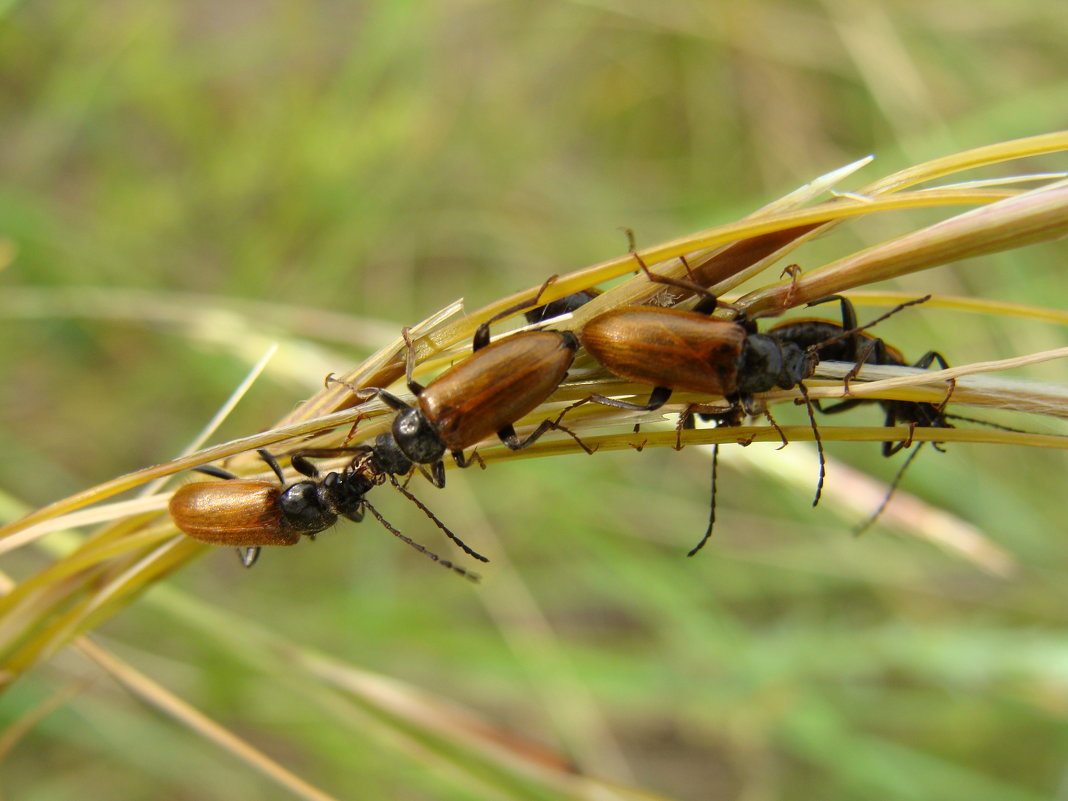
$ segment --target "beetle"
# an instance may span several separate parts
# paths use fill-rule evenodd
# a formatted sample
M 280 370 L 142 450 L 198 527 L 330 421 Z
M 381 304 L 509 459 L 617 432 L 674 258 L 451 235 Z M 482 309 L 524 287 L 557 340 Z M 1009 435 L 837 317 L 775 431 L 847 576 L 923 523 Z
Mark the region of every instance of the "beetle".
M 852 303 L 845 296 L 833 295 L 810 302 L 808 307 L 833 302 L 840 303 L 841 323 L 828 320 L 806 318 L 784 322 L 770 329 L 768 335 L 783 342 L 789 342 L 814 352 L 820 361 L 838 361 L 853 362 L 856 366 L 847 379 L 852 378 L 863 364 L 909 366 L 926 369 L 936 362 L 942 370 L 950 366 L 938 351 L 929 351 L 910 366 L 902 353 L 879 338 L 863 332 L 858 326 L 856 312 Z M 865 403 L 878 403 L 885 412 L 885 426 L 892 427 L 901 420 L 912 428 L 919 427 L 953 428 L 944 409 L 945 404 L 866 398 L 850 398 L 826 407 L 816 406 L 822 413 L 831 414 L 845 411 Z M 883 443 L 883 455 L 889 457 L 912 444 L 910 440 Z M 907 306 L 925 302 L 930 295 L 898 306 L 889 313 L 892 314 Z M 889 315 L 884 315 L 862 327 L 867 328 Z
M 580 344 L 606 368 L 622 378 L 654 386 L 646 404 L 634 404 L 594 394 L 589 400 L 622 409 L 652 411 L 661 407 L 675 390 L 724 396 L 731 407 L 724 413 L 704 416 L 724 422 L 738 423 L 742 412 L 753 413 L 752 395 L 776 388 L 805 390 L 802 382 L 813 374 L 818 359 L 798 344 L 758 333 L 755 324 L 740 313 L 732 321 L 710 317 L 719 306 L 718 298 L 695 281 L 685 257 L 681 260 L 690 275 L 690 281 L 652 273 L 636 250 L 633 231 L 625 228 L 632 256 L 650 281 L 681 287 L 702 296 L 691 312 L 650 306 L 624 306 L 608 310 L 588 321 L 579 334 Z
M 573 312 L 600 294 L 600 290 L 590 288 L 563 297 L 525 312 L 524 316 L 529 324 L 537 324 Z
M 743 416 L 756 412 L 753 395 L 776 388 L 791 389 L 796 386 L 807 400 L 804 380 L 814 374 L 817 356 L 797 344 L 758 333 L 754 324 L 741 316 L 733 321 L 711 318 L 718 305 L 717 298 L 694 282 L 653 274 L 635 250 L 632 243 L 631 253 L 650 281 L 681 286 L 704 296 L 691 311 L 645 306 L 624 306 L 606 311 L 590 320 L 579 333 L 580 344 L 606 369 L 622 378 L 654 386 L 645 404 L 639 404 L 595 394 L 568 408 L 588 401 L 626 410 L 653 411 L 664 405 L 676 390 L 724 396 L 729 406 L 724 412 L 702 413 L 702 417 L 727 425 L 739 425 Z M 709 525 L 702 539 L 687 555 L 694 556 L 710 537 L 715 519 L 715 474 L 719 446 L 713 452 L 713 498 Z M 820 457 L 820 475 L 814 505 L 819 501 L 825 472 L 823 452 L 811 407 L 809 413 Z M 689 409 L 680 422 L 680 427 L 693 425 Z
M 746 323 L 710 318 L 699 303 L 693 311 L 637 306 L 617 307 L 595 317 L 580 331 L 579 340 L 583 347 L 608 370 L 625 379 L 653 385 L 654 389 L 645 404 L 628 403 L 603 396 L 592 396 L 596 402 L 625 409 L 652 411 L 663 405 L 675 390 L 725 396 L 733 409 L 752 410 L 751 397 L 774 388 L 792 389 L 814 373 L 816 358 L 798 345 L 759 333 Z
M 442 566 L 477 582 L 478 576 L 440 557 L 404 535 L 387 522 L 366 499 L 366 492 L 385 481 L 366 448 L 361 448 L 358 456 L 340 472 L 330 472 L 322 476 L 306 455 L 327 455 L 325 451 L 309 451 L 291 456 L 291 465 L 306 478 L 287 485 L 282 470 L 274 456 L 263 448 L 257 452 L 278 478 L 279 483 L 241 478 L 218 467 L 205 465 L 194 470 L 225 480 L 216 482 L 197 482 L 180 486 L 170 499 L 169 510 L 176 526 L 190 537 L 213 544 L 236 546 L 243 565 L 252 567 L 263 545 L 293 546 L 305 536 L 311 539 L 336 523 L 340 516 L 360 523 L 366 508 L 391 533 Z M 429 510 L 390 477 L 396 487 L 430 516 L 449 537 L 468 553 L 483 561 L 487 560 L 469 548 L 432 515 Z M 331 449 L 331 454 L 357 449 Z
M 744 414 L 754 413 L 753 395 L 776 388 L 790 389 L 796 386 L 805 394 L 803 381 L 814 373 L 816 356 L 797 345 L 755 332 L 750 324 L 714 319 L 703 313 L 704 300 L 691 312 L 651 307 L 623 306 L 594 317 L 580 332 L 579 339 L 584 348 L 609 371 L 628 380 L 654 385 L 648 399 L 644 404 L 623 401 L 601 395 L 591 395 L 587 400 L 618 408 L 639 411 L 654 411 L 665 404 L 675 390 L 725 396 L 729 406 L 725 411 L 701 416 L 726 425 L 739 425 Z M 714 499 L 708 528 L 699 543 L 687 555 L 695 556 L 711 535 L 715 517 Z M 823 448 L 816 433 L 820 456 L 820 477 L 814 504 L 819 502 L 824 474 Z M 713 450 L 713 489 L 718 452 L 718 444 Z M 693 422 L 686 411 L 683 427 Z
M 926 369 L 936 362 L 942 370 L 950 366 L 940 353 L 932 350 L 910 365 L 899 350 L 862 330 L 908 306 L 926 302 L 930 295 L 897 306 L 890 312 L 863 326 L 858 326 L 855 308 L 848 299 L 840 295 L 832 295 L 809 302 L 808 307 L 838 301 L 841 312 L 841 323 L 820 319 L 801 319 L 784 322 L 769 330 L 767 334 L 784 342 L 790 342 L 815 352 L 820 361 L 839 361 L 852 362 L 856 365 L 846 378 L 846 385 L 864 364 L 909 366 Z M 884 425 L 891 428 L 901 421 L 910 427 L 910 435 L 906 440 L 882 442 L 882 453 L 887 458 L 912 445 L 911 431 L 917 427 L 938 428 L 953 428 L 950 417 L 990 425 L 984 421 L 958 417 L 945 412 L 946 400 L 939 404 L 888 399 L 850 398 L 826 407 L 814 404 L 824 414 L 836 414 L 866 403 L 878 403 L 885 413 Z M 925 443 L 921 443 L 909 455 L 894 477 L 882 502 L 872 515 L 853 531 L 858 535 L 872 525 L 886 507 L 908 468 Z M 938 443 L 932 443 L 937 450 L 941 450 Z
M 526 448 L 552 428 L 576 436 L 555 421 L 545 420 L 522 441 L 516 435 L 513 424 L 545 401 L 558 387 L 570 368 L 579 345 L 576 336 L 569 331 L 537 330 L 516 333 L 490 343 L 490 326 L 496 321 L 536 304 L 539 297 L 556 276 L 552 276 L 543 284 L 535 297 L 502 311 L 477 327 L 473 340 L 473 352 L 425 386 L 414 380 L 414 349 L 405 328 L 403 333 L 408 346 L 406 361 L 406 384 L 416 399 L 415 407 L 382 388 L 349 386 L 362 399 L 378 397 L 397 412 L 390 434 L 379 437 L 373 450 L 383 464 L 400 465 L 402 457 L 420 465 L 431 465 L 430 479 L 438 488 L 445 485 L 443 456 L 447 450 L 461 469 L 471 464 L 462 451 L 494 433 L 512 451 Z

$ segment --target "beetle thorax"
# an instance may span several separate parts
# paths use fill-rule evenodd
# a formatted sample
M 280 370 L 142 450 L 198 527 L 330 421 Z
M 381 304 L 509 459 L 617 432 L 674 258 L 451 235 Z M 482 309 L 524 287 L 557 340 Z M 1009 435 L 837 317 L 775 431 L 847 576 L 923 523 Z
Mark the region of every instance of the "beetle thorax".
M 330 504 L 324 502 L 322 484 L 312 481 L 300 481 L 286 488 L 279 498 L 279 505 L 284 520 L 287 525 L 303 533 L 313 534 L 328 528 L 336 522 L 337 516 Z
M 414 462 L 424 464 L 438 462 L 444 455 L 446 448 L 434 427 L 421 410 L 412 408 L 397 414 L 392 427 L 394 439 L 404 454 Z
M 813 373 L 816 358 L 792 342 L 781 342 L 773 337 L 761 334 L 752 334 L 747 338 L 738 375 L 738 392 L 748 394 L 768 391 L 774 388 L 791 389 Z
M 400 448 L 392 433 L 382 433 L 376 439 L 373 451 L 375 467 L 384 473 L 399 475 L 408 473 L 412 468 L 412 462 Z
M 743 349 L 737 382 L 738 393 L 749 394 L 767 391 L 775 387 L 782 370 L 782 350 L 779 344 L 766 335 L 753 334 L 747 337 Z

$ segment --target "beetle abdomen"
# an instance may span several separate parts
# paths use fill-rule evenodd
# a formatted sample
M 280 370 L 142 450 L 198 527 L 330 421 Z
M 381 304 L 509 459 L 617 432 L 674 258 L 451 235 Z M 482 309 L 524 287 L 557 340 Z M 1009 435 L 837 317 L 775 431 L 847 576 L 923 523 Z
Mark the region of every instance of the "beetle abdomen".
M 538 406 L 557 389 L 572 362 L 577 344 L 571 335 L 553 331 L 534 331 L 520 333 L 495 342 L 475 352 L 430 383 L 418 398 L 419 405 L 426 418 L 434 422 L 438 435 L 450 451 L 463 450 L 518 420 Z
M 703 314 L 651 307 L 630 306 L 613 309 L 592 319 L 580 333 L 581 344 L 606 368 L 621 378 L 671 389 L 728 396 L 735 391 L 742 350 L 746 337 L 745 328 L 735 323 L 712 319 Z
M 190 537 L 217 545 L 244 546 L 273 545 L 295 545 L 300 539 L 300 533 L 285 524 L 279 504 L 281 488 L 273 483 L 251 480 L 228 480 L 216 482 L 201 482 L 184 485 L 175 492 L 169 503 L 169 509 L 176 526 Z

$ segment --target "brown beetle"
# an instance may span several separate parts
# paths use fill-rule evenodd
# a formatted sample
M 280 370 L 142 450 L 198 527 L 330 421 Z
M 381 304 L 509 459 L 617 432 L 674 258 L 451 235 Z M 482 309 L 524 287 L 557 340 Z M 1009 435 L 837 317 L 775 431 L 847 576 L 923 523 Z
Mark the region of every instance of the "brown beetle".
M 555 422 L 546 419 L 522 441 L 516 434 L 512 424 L 533 410 L 553 393 L 567 374 L 579 344 L 575 336 L 569 331 L 524 331 L 490 343 L 490 325 L 500 319 L 535 304 L 546 287 L 555 279 L 553 275 L 534 297 L 496 315 L 477 327 L 473 340 L 473 353 L 424 386 L 413 380 L 414 350 L 409 342 L 405 375 L 409 390 L 416 396 L 417 406 L 412 406 L 382 388 L 351 388 L 362 397 L 379 397 L 397 412 L 390 435 L 378 439 L 374 450 L 385 460 L 398 452 L 414 463 L 432 466 L 430 480 L 439 488 L 445 484 L 443 457 L 448 450 L 460 467 L 470 466 L 462 451 L 495 433 L 508 448 L 519 451 L 533 443 L 547 431 L 556 428 L 572 433 Z
M 740 323 L 710 318 L 706 314 L 650 307 L 632 306 L 613 309 L 593 318 L 580 332 L 580 341 L 589 353 L 614 374 L 633 381 L 651 384 L 658 388 L 645 405 L 630 404 L 622 408 L 637 408 L 651 411 L 663 405 L 672 390 L 718 395 L 740 401 L 750 395 L 777 387 L 790 389 L 812 374 L 816 360 L 799 347 L 760 334 L 751 333 Z
M 797 385 L 804 394 L 803 380 L 812 375 L 817 359 L 797 345 L 754 332 L 742 323 L 713 319 L 700 312 L 701 304 L 692 312 L 640 306 L 615 308 L 591 320 L 580 333 L 580 344 L 606 368 L 620 377 L 654 386 L 646 404 L 631 403 L 597 394 L 587 399 L 611 407 L 652 412 L 665 404 L 675 390 L 725 396 L 729 406 L 725 412 L 701 415 L 725 425 L 738 425 L 743 415 L 753 413 L 752 395 L 778 387 L 787 390 Z M 703 538 L 687 555 L 696 555 L 711 535 L 715 519 L 714 493 L 709 523 Z M 822 447 L 820 447 L 820 478 L 814 503 L 818 503 L 824 475 Z M 713 456 L 713 494 L 718 451 L 716 445 Z M 681 425 L 692 425 L 692 418 L 687 414 Z
M 579 334 L 580 344 L 610 372 L 630 380 L 655 386 L 646 404 L 633 404 L 594 394 L 589 400 L 623 409 L 652 411 L 664 405 L 674 390 L 723 395 L 731 405 L 730 411 L 712 416 L 724 422 L 737 422 L 742 411 L 751 412 L 753 394 L 777 388 L 790 389 L 797 385 L 804 392 L 803 380 L 813 374 L 818 359 L 797 344 L 758 333 L 754 324 L 741 317 L 732 321 L 711 318 L 718 305 L 718 299 L 693 279 L 680 279 L 652 273 L 635 249 L 633 231 L 626 229 L 632 256 L 650 281 L 677 286 L 702 296 L 691 312 L 650 306 L 624 306 L 609 310 L 588 321 Z M 682 264 L 689 270 L 685 257 Z
M 243 565 L 250 568 L 258 558 L 262 545 L 292 546 L 299 542 L 303 535 L 310 538 L 332 526 L 343 516 L 355 522 L 362 521 L 365 508 L 391 533 L 439 564 L 477 582 L 478 576 L 441 558 L 396 530 L 365 498 L 367 492 L 385 480 L 385 475 L 376 470 L 368 448 L 335 450 L 359 450 L 362 454 L 340 472 L 331 472 L 323 476 L 303 454 L 293 454 L 291 465 L 308 479 L 287 485 L 278 462 L 268 451 L 260 449 L 258 453 L 278 477 L 280 483 L 240 478 L 229 472 L 209 465 L 194 469 L 225 480 L 217 482 L 197 482 L 181 486 L 170 499 L 169 510 L 176 526 L 190 537 L 213 544 L 235 546 Z M 471 555 L 483 561 L 487 560 L 469 548 L 451 532 L 424 506 L 391 477 L 395 487 L 417 504 L 450 538 Z
M 645 404 L 634 403 L 594 394 L 574 405 L 591 402 L 627 410 L 654 411 L 665 404 L 675 390 L 725 396 L 729 407 L 722 412 L 702 413 L 702 418 L 726 425 L 739 425 L 744 415 L 756 412 L 752 395 L 775 388 L 790 389 L 796 386 L 807 397 L 803 381 L 814 373 L 817 357 L 797 344 L 758 333 L 754 324 L 743 319 L 732 321 L 711 318 L 718 301 L 708 290 L 693 282 L 652 273 L 634 248 L 632 235 L 628 232 L 635 261 L 651 281 L 679 286 L 704 296 L 691 312 L 647 306 L 623 306 L 605 312 L 590 320 L 579 333 L 580 344 L 609 371 L 625 379 L 654 386 Z M 713 494 L 709 524 L 703 537 L 687 555 L 694 556 L 710 537 L 715 522 L 715 485 L 718 445 L 713 450 L 712 484 Z M 820 459 L 820 474 L 814 504 L 819 502 L 825 473 L 825 460 L 811 408 L 809 410 Z M 687 410 L 679 426 L 692 426 L 692 416 Z

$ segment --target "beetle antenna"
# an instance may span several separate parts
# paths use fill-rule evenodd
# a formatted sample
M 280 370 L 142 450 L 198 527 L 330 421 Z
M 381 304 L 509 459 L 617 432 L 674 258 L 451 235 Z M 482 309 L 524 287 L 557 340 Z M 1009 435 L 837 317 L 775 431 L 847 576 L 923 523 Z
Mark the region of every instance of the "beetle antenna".
M 240 478 L 235 474 L 213 465 L 204 465 L 196 467 L 190 469 L 194 472 L 198 472 L 210 476 L 226 480 L 234 480 Z
M 963 421 L 977 424 L 1000 430 L 1016 433 L 1033 433 L 1021 429 L 1003 425 L 989 421 L 953 414 L 943 414 L 945 418 Z
M 870 528 L 883 513 L 897 489 L 907 469 L 926 443 L 921 442 L 911 451 L 893 479 L 883 500 L 879 506 L 869 518 L 851 531 L 854 537 L 858 537 Z
M 414 504 L 432 521 L 444 532 L 446 536 L 471 557 L 482 562 L 489 562 L 488 558 L 473 550 L 456 535 L 426 506 L 414 495 L 401 485 L 393 475 L 389 475 L 388 478 L 395 488 Z
M 709 522 L 706 531 L 698 544 L 687 553 L 687 557 L 692 557 L 702 549 L 712 534 L 716 516 L 716 493 L 718 460 L 719 442 L 713 445 L 713 451 L 711 473 L 711 501 Z
M 902 303 L 880 316 L 863 325 L 841 332 L 823 341 L 816 343 L 807 349 L 811 352 L 815 352 L 828 345 L 856 334 L 874 326 L 908 307 L 924 303 L 933 297 L 929 294 L 920 298 Z M 821 301 L 816 301 L 807 305 L 813 305 Z
M 800 381 L 797 386 L 804 400 L 814 435 L 814 439 L 817 447 L 819 460 L 820 469 L 816 492 L 812 505 L 815 506 L 819 503 L 821 496 L 826 474 L 826 460 L 822 442 L 818 429 L 813 408 L 813 404 L 808 394 L 807 387 Z
M 480 576 L 441 558 L 436 554 L 403 534 L 392 526 L 370 503 L 364 500 L 363 504 L 382 525 L 392 534 L 441 566 L 453 571 L 475 583 L 480 582 Z

